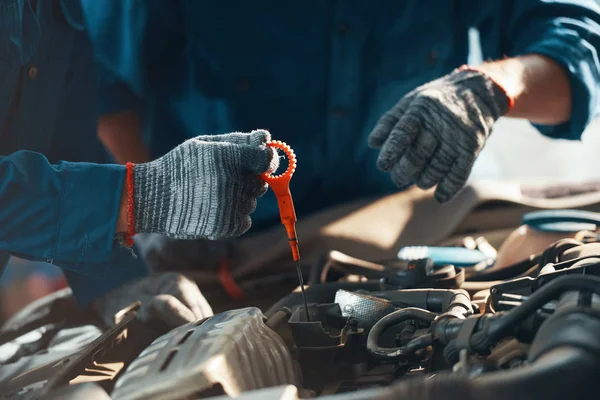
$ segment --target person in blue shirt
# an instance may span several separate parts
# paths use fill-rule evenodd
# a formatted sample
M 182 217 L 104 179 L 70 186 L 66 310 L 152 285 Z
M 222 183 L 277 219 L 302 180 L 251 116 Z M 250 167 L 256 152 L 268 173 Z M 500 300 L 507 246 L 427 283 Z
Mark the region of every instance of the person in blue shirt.
M 27 151 L 19 151 L 0 159 L 0 249 L 25 259 L 48 262 L 80 275 L 96 277 L 100 284 L 112 262 L 117 242 L 126 247 L 136 233 L 162 234 L 172 238 L 196 239 L 201 238 L 217 239 L 240 235 L 250 228 L 250 215 L 256 206 L 256 199 L 264 194 L 267 185 L 256 175 L 276 167 L 277 159 L 265 145 L 270 136 L 263 130 L 248 134 L 239 133 L 190 139 L 156 161 L 135 165 L 130 163 L 125 167 L 118 165 L 63 162 L 51 165 L 43 154 Z M 94 300 L 94 307 L 108 325 L 116 312 L 137 300 L 144 300 L 140 313 L 141 319 L 158 318 L 174 326 L 210 315 L 212 311 L 195 284 L 178 274 L 164 274 L 128 284 Z
M 82 307 L 93 306 L 109 324 L 115 312 L 137 300 L 144 300 L 141 315 L 157 314 L 175 325 L 200 318 L 212 312 L 195 284 L 177 274 L 149 276 L 142 260 L 132 257 L 131 250 L 117 243 L 114 238 L 137 233 L 159 233 L 176 238 L 221 238 L 244 233 L 250 226 L 249 214 L 256 208 L 256 200 L 267 188 L 256 175 L 267 170 L 274 158 L 264 144 L 270 139 L 267 131 L 195 138 L 188 140 L 154 162 L 124 166 L 85 163 L 106 161 L 104 149 L 96 139 L 98 114 L 103 112 L 103 99 L 117 99 L 119 93 L 97 85 L 95 60 L 81 16 L 81 6 L 79 0 L 42 1 L 26 0 L 0 0 L 0 150 L 0 251 L 28 259 L 46 261 L 62 267 L 74 295 Z
M 0 158 L 0 249 L 25 259 L 49 262 L 65 268 L 91 276 L 102 277 L 105 273 L 118 241 L 124 248 L 135 234 L 161 234 L 172 238 L 187 239 L 205 238 L 214 240 L 242 235 L 251 227 L 250 215 L 256 207 L 257 199 L 265 193 L 267 185 L 257 176 L 276 166 L 277 159 L 265 144 L 269 137 L 267 131 L 256 131 L 248 134 L 238 133 L 225 135 L 201 136 L 188 140 L 157 160 L 147 163 L 122 165 L 62 162 L 53 165 L 41 154 L 29 151 L 19 151 Z
M 105 87 L 120 88 L 134 112 L 154 115 L 150 125 L 144 128 L 153 135 L 147 149 L 129 145 L 142 142 L 140 130 L 106 127 L 98 131 L 101 139 L 118 160 L 126 161 L 137 154 L 161 155 L 184 137 L 200 132 L 224 132 L 267 126 L 274 137 L 290 144 L 301 162 L 293 181 L 294 200 L 299 218 L 348 201 L 393 193 L 412 182 L 423 188 L 436 187 L 436 199 L 448 202 L 464 185 L 473 164 L 499 116 L 529 119 L 547 137 L 577 140 L 598 111 L 600 27 L 599 7 L 593 0 L 496 0 L 484 1 L 393 0 L 288 3 L 274 0 L 250 2 L 153 1 L 83 1 L 83 16 L 98 61 L 107 72 L 103 80 Z M 279 223 L 276 199 L 272 196 L 259 204 L 252 229 L 255 233 Z M 478 30 L 486 63 L 477 67 L 462 67 L 469 53 L 468 34 L 470 27 Z

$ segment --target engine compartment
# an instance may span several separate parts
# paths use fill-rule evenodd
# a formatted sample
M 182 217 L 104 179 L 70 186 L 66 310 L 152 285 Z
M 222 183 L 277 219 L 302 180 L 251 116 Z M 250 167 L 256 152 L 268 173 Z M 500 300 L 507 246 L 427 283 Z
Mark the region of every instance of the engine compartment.
M 596 398 L 600 385 L 595 378 L 600 370 L 600 238 L 597 233 L 600 215 L 571 215 L 570 226 L 563 231 L 561 239 L 547 243 L 536 236 L 534 247 L 504 245 L 523 233 L 505 236 L 501 247 L 482 238 L 464 237 L 448 246 L 400 249 L 398 258 L 387 260 L 364 260 L 335 251 L 328 252 L 310 271 L 307 290 L 309 321 L 299 291 L 294 291 L 263 311 L 255 306 L 234 309 L 167 331 L 164 327 L 143 325 L 136 317 L 135 305 L 123 310 L 118 325 L 105 331 L 76 312 L 68 293 L 58 293 L 31 307 L 0 332 L 0 398 L 176 399 L 288 399 L 311 398 L 345 400 L 403 398 L 418 399 L 501 399 Z M 506 253 L 527 255 L 506 263 Z M 543 218 L 535 221 L 546 224 L 557 223 Z M 576 219 L 586 217 L 587 226 Z M 531 222 L 529 227 L 544 231 Z
M 387 398 L 392 393 L 410 393 L 411 398 L 453 398 L 450 393 L 456 393 L 456 398 L 558 398 L 580 394 L 585 398 L 587 391 L 598 388 L 592 376 L 600 370 L 600 342 L 596 334 L 600 328 L 600 279 L 592 275 L 600 266 L 597 258 L 587 255 L 556 264 L 557 271 L 545 273 L 535 279 L 523 278 L 491 287 L 489 304 L 498 304 L 501 311 L 483 312 L 464 289 L 405 289 L 374 291 L 359 288 L 361 283 L 341 289 L 336 284 L 324 284 L 321 290 L 334 297 L 331 303 L 309 303 L 310 319 L 307 323 L 302 304 L 268 310 L 265 315 L 255 307 L 222 313 L 197 326 L 184 326 L 159 338 L 133 362 L 117 383 L 113 396 L 120 399 L 212 398 L 216 391 L 228 396 L 245 398 L 243 393 L 275 386 L 294 386 L 294 398 L 370 399 Z M 215 351 L 211 339 L 194 341 L 197 350 L 187 352 L 181 345 L 181 337 L 219 339 L 219 350 Z M 137 379 L 149 356 L 157 347 L 161 349 L 141 378 Z M 574 247 L 577 252 L 597 252 L 600 248 L 594 243 Z M 524 284 L 513 290 L 520 281 L 535 289 L 528 295 L 519 294 Z M 170 365 L 165 368 L 165 358 L 179 350 Z M 503 298 L 520 299 L 520 304 L 503 304 Z M 194 370 L 178 361 L 178 356 L 195 366 Z

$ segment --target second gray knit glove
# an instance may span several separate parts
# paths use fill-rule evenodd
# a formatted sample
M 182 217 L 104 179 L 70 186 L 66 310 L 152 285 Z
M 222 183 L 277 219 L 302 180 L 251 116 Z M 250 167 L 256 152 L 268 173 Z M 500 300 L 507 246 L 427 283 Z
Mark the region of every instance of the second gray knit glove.
M 251 227 L 250 214 L 255 210 L 258 198 L 266 192 L 267 186 L 258 175 L 268 170 L 276 170 L 279 158 L 274 156 L 274 151 L 265 145 L 270 138 L 268 131 L 258 130 L 251 133 L 235 133 L 222 135 L 200 136 L 186 141 L 164 156 L 150 163 L 135 165 L 133 171 L 135 228 L 137 233 L 160 233 L 172 238 L 185 239 L 207 238 L 215 240 L 221 238 L 241 235 Z
M 482 73 L 470 70 L 455 71 L 448 75 L 419 87 L 408 94 L 379 120 L 369 137 L 369 145 L 380 150 L 378 161 L 378 169 L 391 173 L 391 178 L 398 187 L 402 187 L 412 181 L 422 188 L 427 189 L 437 185 L 435 197 L 439 202 L 445 202 L 451 199 L 466 183 L 474 162 L 490 134 L 494 122 L 509 109 L 509 100 L 503 89 Z

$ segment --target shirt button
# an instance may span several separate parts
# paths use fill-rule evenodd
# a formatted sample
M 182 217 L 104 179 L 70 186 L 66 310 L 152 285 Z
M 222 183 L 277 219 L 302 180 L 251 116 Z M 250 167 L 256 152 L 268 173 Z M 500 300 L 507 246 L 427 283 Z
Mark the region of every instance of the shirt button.
M 237 91 L 242 92 L 247 92 L 250 88 L 250 81 L 246 78 L 239 78 L 236 83 L 236 87 Z
M 349 29 L 348 25 L 341 23 L 338 27 L 338 32 L 340 35 L 341 36 L 347 36 L 348 32 L 349 34 Z
M 38 72 L 37 67 L 33 66 L 32 65 L 29 69 L 28 73 L 28 77 L 32 80 L 36 78 Z
M 347 115 L 348 110 L 346 108 L 342 107 L 335 107 L 333 110 L 333 114 L 336 116 L 341 117 L 345 117 L 343 116 Z

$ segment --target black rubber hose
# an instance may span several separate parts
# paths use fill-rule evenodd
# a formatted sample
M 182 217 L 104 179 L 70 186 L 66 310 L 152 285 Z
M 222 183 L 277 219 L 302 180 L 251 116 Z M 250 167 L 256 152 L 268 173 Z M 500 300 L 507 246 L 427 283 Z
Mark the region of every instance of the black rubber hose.
M 558 278 L 541 287 L 519 306 L 509 311 L 492 315 L 483 316 L 479 326 L 470 339 L 470 344 L 473 350 L 479 352 L 486 352 L 498 341 L 513 334 L 515 329 L 534 313 L 548 302 L 557 298 L 562 294 L 569 291 L 585 291 L 600 294 L 600 278 L 592 276 L 571 275 Z M 444 356 L 450 362 L 455 362 L 458 357 L 458 349 L 454 340 L 461 331 L 462 321 L 458 320 L 442 321 L 435 328 L 435 338 L 448 344 L 444 350 Z
M 544 252 L 531 256 L 527 259 L 521 261 L 514 264 L 499 268 L 491 267 L 475 275 L 468 278 L 468 281 L 475 282 L 480 282 L 498 280 L 506 280 L 521 276 L 525 276 L 529 275 L 531 271 L 538 271 L 549 262 L 554 263 L 560 262 L 560 256 L 568 249 L 582 245 L 583 243 L 574 239 L 562 239 L 549 246 Z
M 405 347 L 387 348 L 379 347 L 378 344 L 381 334 L 387 329 L 392 326 L 408 320 L 415 320 L 430 323 L 437 317 L 437 314 L 418 308 L 409 307 L 392 312 L 379 320 L 371 329 L 368 335 L 366 347 L 369 352 L 379 357 L 392 358 L 402 358 L 411 356 L 417 349 L 428 346 L 432 341 L 431 335 L 424 335 L 430 337 L 428 341 L 426 338 L 417 338 L 410 342 Z
M 496 342 L 489 339 L 489 337 L 482 332 L 476 332 L 470 340 L 470 344 L 473 349 L 478 352 L 483 353 L 487 352 Z M 461 349 L 457 347 L 457 339 L 451 341 L 444 347 L 443 354 L 446 361 L 451 364 L 458 362 Z
M 498 340 L 508 334 L 517 326 L 540 308 L 550 301 L 555 299 L 561 294 L 567 291 L 588 291 L 600 295 L 600 278 L 592 276 L 564 276 L 549 282 L 536 291 L 525 301 L 518 307 L 513 308 L 500 318 L 490 323 L 488 328 L 485 333 L 491 340 Z
M 412 307 L 419 308 L 438 313 L 442 313 L 450 311 L 455 308 L 462 309 L 462 314 L 472 314 L 473 310 L 469 295 L 465 290 L 459 289 L 404 289 L 402 290 L 396 290 L 376 292 L 369 293 L 370 295 L 388 300 L 395 306 L 401 308 Z
M 531 268 L 537 265 L 540 255 L 532 256 L 525 260 L 500 268 L 492 267 L 468 278 L 468 282 L 479 282 L 511 279 L 527 272 Z
M 308 304 L 320 303 L 333 303 L 335 299 L 335 295 L 338 290 L 355 291 L 359 290 L 376 291 L 380 290 L 379 281 L 370 281 L 357 283 L 351 282 L 334 282 L 307 287 L 305 291 Z M 302 293 L 291 293 L 280 300 L 272 306 L 264 313 L 267 318 L 269 318 L 282 308 L 287 308 L 292 309 L 297 306 L 303 304 Z
M 399 337 L 399 341 L 402 346 L 404 346 L 410 342 L 414 337 L 414 335 L 417 329 L 417 326 L 413 324 L 406 324 L 401 331 Z
M 547 263 L 557 264 L 560 260 L 560 256 L 566 251 L 572 248 L 577 247 L 583 245 L 583 243 L 574 239 L 569 238 L 565 239 L 562 239 L 552 244 L 542 253 L 538 262 L 538 273 Z
M 596 356 L 576 347 L 562 346 L 549 351 L 533 363 L 519 368 L 484 374 L 476 379 L 454 374 L 438 374 L 427 380 L 410 379 L 380 391 L 377 395 L 369 396 L 373 399 L 455 400 L 475 399 L 498 400 L 502 399 L 521 400 L 539 400 L 579 398 L 594 398 L 600 390 L 600 382 L 597 378 L 600 367 L 600 361 Z

